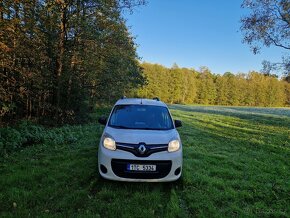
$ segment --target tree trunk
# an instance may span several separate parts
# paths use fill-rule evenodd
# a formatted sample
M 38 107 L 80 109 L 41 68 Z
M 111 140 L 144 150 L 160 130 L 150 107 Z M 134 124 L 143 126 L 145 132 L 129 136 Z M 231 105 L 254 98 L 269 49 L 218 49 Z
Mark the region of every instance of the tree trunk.
M 66 26 L 66 11 L 67 7 L 64 2 L 63 4 L 62 2 L 61 9 L 61 18 L 60 29 L 59 48 L 59 53 L 57 63 L 58 63 L 57 72 L 57 82 L 56 99 L 57 97 L 56 104 L 56 113 L 57 117 L 58 117 L 60 109 L 60 101 L 61 95 L 60 97 L 61 89 L 61 77 L 63 73 L 63 66 L 65 46 L 65 42 Z

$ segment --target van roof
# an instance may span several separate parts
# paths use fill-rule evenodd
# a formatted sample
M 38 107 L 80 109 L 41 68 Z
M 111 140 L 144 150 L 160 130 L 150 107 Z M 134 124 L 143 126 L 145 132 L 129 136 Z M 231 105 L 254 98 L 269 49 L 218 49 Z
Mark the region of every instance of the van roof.
M 167 107 L 167 106 L 164 102 L 157 100 L 141 98 L 122 98 L 124 99 L 119 99 L 116 103 L 115 105 L 134 105 L 138 104 L 139 106 L 139 104 L 146 105 L 151 105 Z

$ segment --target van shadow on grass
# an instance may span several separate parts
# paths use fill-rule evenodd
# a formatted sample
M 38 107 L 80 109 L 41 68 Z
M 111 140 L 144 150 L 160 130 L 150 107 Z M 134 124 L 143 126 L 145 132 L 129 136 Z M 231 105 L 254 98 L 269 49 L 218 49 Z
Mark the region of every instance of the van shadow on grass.
M 103 216 L 110 216 L 115 215 L 108 212 L 110 207 L 122 207 L 122 217 L 131 216 L 146 217 L 150 216 L 163 217 L 167 214 L 174 214 L 178 215 L 184 213 L 180 210 L 179 203 L 180 205 L 179 199 L 176 193 L 182 189 L 182 179 L 175 182 L 167 183 L 125 182 L 107 180 L 98 175 L 97 169 L 95 175 L 91 178 L 92 182 L 89 188 L 89 194 L 92 199 L 97 199 L 102 202 L 98 206 L 102 217 Z

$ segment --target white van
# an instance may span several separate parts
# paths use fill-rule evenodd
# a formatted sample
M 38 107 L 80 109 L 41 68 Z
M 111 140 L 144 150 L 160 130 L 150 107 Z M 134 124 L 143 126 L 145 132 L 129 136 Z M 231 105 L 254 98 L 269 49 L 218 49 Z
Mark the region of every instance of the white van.
M 109 119 L 103 117 L 98 120 L 101 125 L 106 125 L 99 144 L 98 157 L 98 166 L 100 175 L 104 178 L 112 180 L 142 182 L 147 181 L 152 182 L 175 181 L 181 176 L 182 170 L 182 145 L 179 134 L 176 128 L 182 126 L 181 121 L 177 120 L 173 121 L 167 105 L 159 100 L 158 98 L 150 99 L 123 98 L 117 101 L 110 114 Z

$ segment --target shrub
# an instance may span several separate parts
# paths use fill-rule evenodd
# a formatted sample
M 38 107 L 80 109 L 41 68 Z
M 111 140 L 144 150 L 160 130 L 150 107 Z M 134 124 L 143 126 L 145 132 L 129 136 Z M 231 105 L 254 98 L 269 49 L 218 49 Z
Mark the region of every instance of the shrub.
M 36 144 L 44 143 L 63 144 L 70 144 L 75 143 L 78 139 L 76 130 L 73 132 L 74 127 L 68 126 L 63 127 L 59 128 L 55 128 L 51 129 L 42 127 L 43 126 L 36 125 L 30 122 L 20 122 L 15 128 L 10 127 L 0 128 L 0 156 L 3 156 L 14 151 L 25 148 L 25 147 L 32 146 Z

